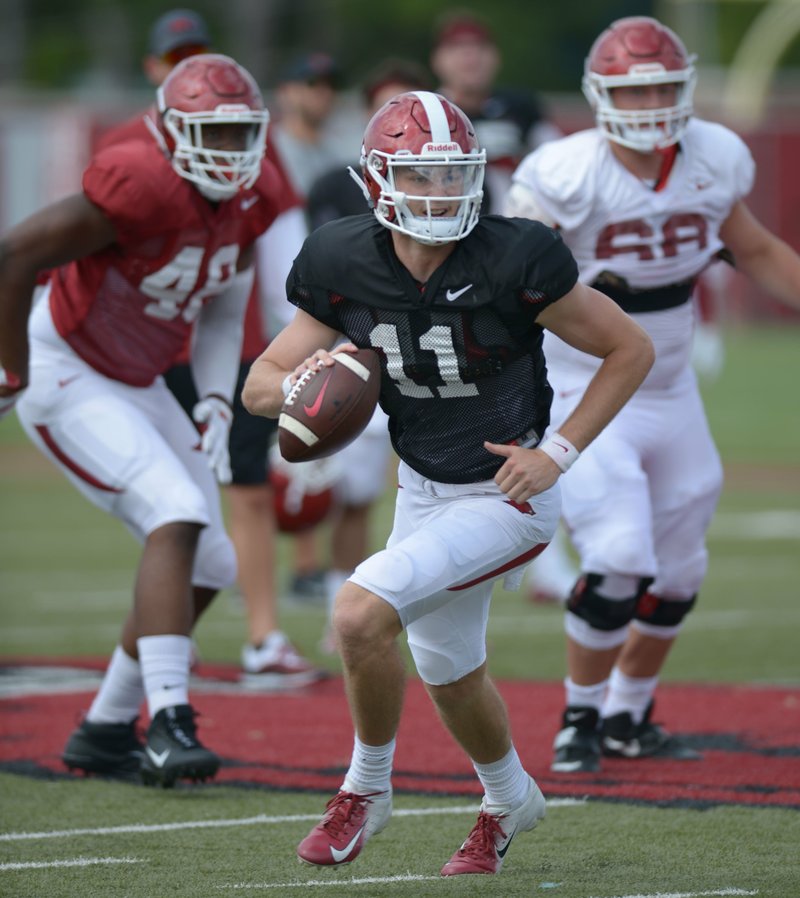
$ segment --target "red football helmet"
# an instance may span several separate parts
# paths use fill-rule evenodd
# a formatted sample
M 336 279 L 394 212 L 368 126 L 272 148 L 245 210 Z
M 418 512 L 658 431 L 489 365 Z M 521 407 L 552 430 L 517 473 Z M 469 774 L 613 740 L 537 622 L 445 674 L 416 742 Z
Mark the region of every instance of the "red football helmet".
M 679 141 L 693 112 L 693 96 L 696 79 L 693 56 L 689 56 L 680 38 L 670 29 L 651 17 L 637 16 L 618 19 L 596 39 L 586 60 L 583 82 L 583 91 L 595 112 L 598 127 L 604 129 L 611 140 L 636 150 L 648 152 L 669 146 Z M 675 84 L 679 87 L 675 106 L 658 109 L 625 110 L 614 108 L 613 87 L 643 86 L 666 83 Z
M 278 530 L 284 533 L 294 533 L 309 529 L 321 523 L 330 513 L 334 506 L 334 487 L 340 476 L 341 467 L 337 458 L 331 457 L 307 462 L 291 463 L 284 461 L 276 445 L 270 452 L 270 468 L 269 479 L 273 489 L 275 519 Z
M 170 73 L 157 92 L 157 105 L 161 130 L 171 157 L 173 168 L 182 177 L 193 182 L 204 196 L 213 201 L 229 200 L 241 189 L 252 186 L 258 178 L 266 146 L 266 130 L 269 118 L 258 87 L 251 75 L 231 58 L 218 54 L 193 55 L 179 63 Z M 243 126 L 245 149 L 238 150 L 218 149 L 204 143 L 204 128 L 221 124 Z
M 374 114 L 367 126 L 362 147 L 361 166 L 368 198 L 376 216 L 383 225 L 427 244 L 438 244 L 462 239 L 472 230 L 477 222 L 483 194 L 485 151 L 481 150 L 472 124 L 463 112 L 443 96 L 425 91 L 402 93 L 393 98 Z M 455 216 L 442 214 L 442 206 L 459 203 Z M 415 203 L 416 212 L 412 212 L 408 202 Z M 397 185 L 398 173 L 404 190 Z

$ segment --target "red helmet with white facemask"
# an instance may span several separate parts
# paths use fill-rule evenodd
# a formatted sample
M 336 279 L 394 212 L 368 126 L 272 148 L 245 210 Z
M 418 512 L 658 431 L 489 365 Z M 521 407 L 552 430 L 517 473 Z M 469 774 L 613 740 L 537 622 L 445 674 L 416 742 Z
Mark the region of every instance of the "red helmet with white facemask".
M 241 189 L 251 187 L 259 176 L 266 145 L 266 130 L 269 118 L 258 87 L 250 74 L 232 59 L 224 55 L 208 53 L 192 56 L 179 63 L 171 72 L 157 91 L 159 125 L 175 171 L 182 177 L 194 183 L 199 191 L 210 201 L 230 200 Z M 231 125 L 242 127 L 242 149 L 216 148 L 207 138 L 207 132 L 219 125 Z
M 469 234 L 477 222 L 483 195 L 485 152 L 481 150 L 472 124 L 463 112 L 443 96 L 425 91 L 402 93 L 389 101 L 372 117 L 366 128 L 362 149 L 361 166 L 369 201 L 377 218 L 383 225 L 427 244 L 438 244 L 459 240 Z M 401 170 L 413 176 L 420 192 L 398 189 L 397 176 Z M 458 205 L 455 215 L 441 213 L 442 207 Z M 411 212 L 409 201 L 415 202 L 417 215 Z
M 624 146 L 643 152 L 664 148 L 678 142 L 685 130 L 693 111 L 693 96 L 696 79 L 693 56 L 689 56 L 680 38 L 670 29 L 651 17 L 638 16 L 618 19 L 596 39 L 586 60 L 583 82 L 583 91 L 595 113 L 597 125 L 605 131 L 610 139 Z M 613 88 L 649 85 L 676 84 L 677 96 L 674 106 L 654 109 L 617 109 L 613 100 Z

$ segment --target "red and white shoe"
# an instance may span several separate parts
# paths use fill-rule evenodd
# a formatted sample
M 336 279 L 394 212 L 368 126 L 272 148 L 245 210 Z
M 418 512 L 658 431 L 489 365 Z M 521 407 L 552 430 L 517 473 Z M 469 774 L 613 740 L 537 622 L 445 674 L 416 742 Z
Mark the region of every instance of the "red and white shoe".
M 465 841 L 441 870 L 442 877 L 466 874 L 494 874 L 500 871 L 508 848 L 517 832 L 532 830 L 545 815 L 545 800 L 534 779 L 530 778 L 529 791 L 526 799 L 521 806 L 513 810 L 490 806 L 482 801 L 477 822 Z
M 388 823 L 392 812 L 392 792 L 373 793 L 361 795 L 341 790 L 326 806 L 326 812 L 322 819 L 299 845 L 296 851 L 300 860 L 310 864 L 322 866 L 334 866 L 351 862 L 358 856 L 367 839 L 383 830 Z

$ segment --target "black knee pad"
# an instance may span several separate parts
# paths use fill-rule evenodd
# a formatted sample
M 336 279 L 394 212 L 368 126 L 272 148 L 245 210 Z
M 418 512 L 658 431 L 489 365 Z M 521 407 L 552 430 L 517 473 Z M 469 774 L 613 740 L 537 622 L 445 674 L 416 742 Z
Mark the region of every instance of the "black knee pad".
M 686 600 L 669 599 L 657 596 L 649 592 L 645 592 L 637 601 L 634 615 L 637 620 L 656 626 L 672 627 L 680 624 L 685 616 L 693 607 L 697 598 L 697 594 Z
M 611 599 L 601 595 L 596 591 L 605 578 L 602 574 L 588 573 L 581 576 L 574 588 L 567 603 L 567 610 L 584 620 L 594 629 L 602 631 L 612 631 L 622 628 L 634 618 L 639 601 L 653 581 L 653 578 L 641 578 L 636 592 L 632 597 L 621 599 Z

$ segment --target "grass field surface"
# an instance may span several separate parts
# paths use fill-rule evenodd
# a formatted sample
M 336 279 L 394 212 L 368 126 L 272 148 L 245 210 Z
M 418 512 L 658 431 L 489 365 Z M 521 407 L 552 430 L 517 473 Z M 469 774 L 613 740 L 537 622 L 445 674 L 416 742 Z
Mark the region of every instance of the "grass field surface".
M 558 896 L 564 898 L 690 898 L 694 896 L 758 895 L 762 898 L 800 897 L 800 807 L 773 808 L 727 805 L 698 810 L 618 800 L 552 798 L 545 823 L 514 841 L 501 876 L 440 879 L 437 872 L 472 827 L 478 803 L 461 795 L 400 793 L 391 827 L 373 840 L 355 864 L 332 872 L 299 865 L 293 850 L 320 813 L 330 793 L 226 785 L 182 786 L 166 793 L 130 784 L 36 772 L 21 762 L 0 768 L 0 896 L 179 898 L 226 894 L 388 896 Z M 726 487 L 709 535 L 710 571 L 699 601 L 665 667 L 664 684 L 724 683 L 790 687 L 784 710 L 797 737 L 782 749 L 793 764 L 800 765 L 800 604 L 800 424 L 798 328 L 733 329 L 726 336 L 727 363 L 719 380 L 703 386 L 710 421 L 725 464 Z M 26 440 L 13 417 L 0 423 L 0 659 L 104 657 L 111 651 L 127 608 L 139 549 L 121 525 L 89 505 Z M 498 589 L 489 625 L 490 667 L 498 681 L 559 681 L 564 672 L 561 612 Z M 245 631 L 240 599 L 231 591 L 221 595 L 197 630 L 202 660 L 235 666 Z M 317 652 L 325 614 L 319 606 L 295 603 L 282 601 L 282 624 L 301 649 L 336 672 L 336 663 Z M 9 710 L 27 699 L 8 693 L 0 703 L 0 741 L 12 757 L 15 734 L 8 724 Z M 375 519 L 374 545 L 380 545 L 391 520 L 392 496 L 388 493 Z M 279 580 L 285 582 L 287 545 L 282 541 Z M 269 704 L 269 726 L 282 725 L 274 702 Z M 60 732 L 51 738 L 55 756 L 64 741 Z M 557 720 L 541 720 L 551 739 Z

